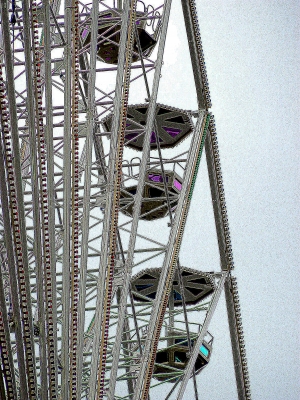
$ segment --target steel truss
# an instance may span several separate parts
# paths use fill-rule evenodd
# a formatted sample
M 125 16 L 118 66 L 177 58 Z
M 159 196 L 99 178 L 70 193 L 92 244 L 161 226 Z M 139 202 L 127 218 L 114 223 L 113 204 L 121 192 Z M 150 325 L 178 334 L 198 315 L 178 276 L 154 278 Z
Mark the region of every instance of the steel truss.
M 156 121 L 159 87 L 172 0 L 155 0 L 147 6 L 140 0 L 83 1 L 75 0 L 12 1 L 2 0 L 1 4 L 0 83 L 1 136 L 0 141 L 0 248 L 1 254 L 0 283 L 0 338 L 1 342 L 0 397 L 10 399 L 135 399 L 149 399 L 157 386 L 169 381 L 173 386 L 166 398 L 182 399 L 189 379 L 193 378 L 195 398 L 198 399 L 195 363 L 204 342 L 211 349 L 213 339 L 207 328 L 224 287 L 239 400 L 251 398 L 236 279 L 232 276 L 233 262 L 230 237 L 214 119 L 209 110 L 211 104 L 195 4 L 194 0 L 181 0 L 199 108 L 195 111 L 178 110 L 193 122 L 193 128 L 182 150 L 180 144 L 170 152 L 161 145 Z M 211 274 L 213 293 L 192 305 L 185 298 L 183 272 L 179 259 L 180 247 L 202 153 L 205 148 L 222 270 Z M 161 268 L 155 299 L 139 294 L 132 283 L 133 273 L 153 267 Z M 157 354 L 162 351 L 173 353 L 179 339 L 186 347 L 187 361 L 179 367 L 159 361 Z M 129 104 L 142 104 L 148 114 L 145 123 L 137 122 L 127 113 Z M 117 64 L 99 53 L 104 47 L 117 50 Z M 141 152 L 133 151 L 128 145 L 142 135 L 144 139 Z M 181 306 L 174 306 L 173 292 L 176 285 L 180 287 Z M 112 112 L 112 130 L 105 129 L 103 121 Z M 137 136 L 130 136 L 129 123 L 136 124 Z M 167 131 L 175 137 L 177 133 L 173 124 Z M 143 211 L 143 204 L 152 203 L 150 211 Z M 177 177 L 172 186 L 168 183 L 172 176 Z M 157 193 L 150 198 L 145 189 Z M 151 43 L 145 47 L 144 36 Z M 153 215 L 155 221 L 144 220 Z M 180 283 L 174 281 L 177 272 Z

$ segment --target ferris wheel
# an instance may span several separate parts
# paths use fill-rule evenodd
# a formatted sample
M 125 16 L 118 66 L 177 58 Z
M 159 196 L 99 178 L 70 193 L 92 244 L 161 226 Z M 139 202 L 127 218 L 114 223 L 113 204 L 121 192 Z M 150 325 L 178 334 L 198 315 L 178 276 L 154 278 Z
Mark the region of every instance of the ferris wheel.
M 171 0 L 146 2 L 139 0 L 73 0 L 13 1 L 2 0 L 0 8 L 0 106 L 1 128 L 0 151 L 0 247 L 1 251 L 0 286 L 0 399 L 90 399 L 198 399 L 197 381 L 213 356 L 214 338 L 209 325 L 222 292 L 226 299 L 238 398 L 250 400 L 251 396 L 236 279 L 233 275 L 233 260 L 214 118 L 210 111 L 211 104 L 195 0 L 182 0 L 182 12 L 191 64 L 194 76 L 195 110 L 186 110 L 175 101 L 166 104 L 160 100 L 159 86 L 163 69 L 165 46 L 168 34 Z M 199 270 L 196 265 L 181 264 L 179 253 L 190 206 L 199 167 L 205 151 L 221 266 L 209 271 Z M 193 393 L 185 396 L 188 381 L 193 381 Z M 171 93 L 173 81 L 182 78 L 169 76 Z

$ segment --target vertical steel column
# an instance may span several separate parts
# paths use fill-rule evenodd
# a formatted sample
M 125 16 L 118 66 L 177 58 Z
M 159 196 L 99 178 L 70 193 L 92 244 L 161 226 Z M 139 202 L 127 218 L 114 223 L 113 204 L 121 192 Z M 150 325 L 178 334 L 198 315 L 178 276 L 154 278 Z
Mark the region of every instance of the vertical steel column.
M 82 376 L 83 356 L 84 327 L 85 319 L 86 291 L 87 259 L 88 261 L 88 243 L 89 229 L 90 211 L 91 175 L 92 155 L 93 133 L 95 122 L 94 117 L 94 113 L 96 69 L 97 39 L 98 33 L 98 15 L 99 11 L 98 6 L 98 0 L 93 0 L 93 3 L 91 15 L 91 34 L 90 57 L 90 69 L 88 79 L 88 84 L 87 89 L 88 93 L 87 110 L 87 132 L 85 146 L 86 155 L 85 159 L 84 174 L 83 212 L 82 219 L 82 232 L 81 253 L 80 276 L 80 291 L 79 298 L 78 321 L 78 332 L 79 330 L 77 346 L 78 351 L 77 362 L 78 377 L 77 386 L 77 400 L 81 399 Z
M 138 224 L 140 216 L 143 193 L 147 164 L 149 162 L 150 150 L 150 137 L 153 127 L 153 122 L 155 117 L 156 103 L 161 72 L 166 37 L 170 11 L 172 0 L 167 0 L 164 7 L 161 36 L 160 39 L 153 83 L 152 93 L 149 102 L 147 121 L 145 129 L 145 135 L 143 147 L 143 153 L 139 173 L 139 177 L 135 199 L 133 216 L 127 256 L 124 267 L 124 275 L 119 309 L 118 312 L 118 322 L 114 347 L 113 348 L 114 356 L 112 361 L 108 399 L 112 400 L 114 396 L 117 374 L 120 352 L 121 348 L 122 334 L 124 327 L 127 299 L 132 271 L 132 267 Z
M 51 52 L 50 16 L 51 7 L 48 0 L 43 0 L 44 14 L 44 58 L 45 80 L 45 111 L 46 115 L 45 134 L 47 153 L 47 175 L 48 197 L 48 214 L 49 236 L 49 240 L 51 267 L 52 308 L 52 310 L 49 310 L 52 317 L 53 329 L 53 339 L 51 343 L 48 343 L 48 347 L 53 346 L 53 351 L 54 365 L 48 365 L 49 377 L 50 398 L 51 396 L 55 398 L 57 391 L 58 382 L 57 373 L 57 313 L 56 286 L 56 262 L 55 239 L 55 201 L 54 194 L 55 190 L 54 185 L 54 154 L 53 131 L 53 115 L 52 92 Z M 55 5 L 60 2 L 55 1 Z
M 38 310 L 39 338 L 40 375 L 41 383 L 41 400 L 47 400 L 47 389 L 48 385 L 47 378 L 47 364 L 46 351 L 45 328 L 45 317 L 44 294 L 45 287 L 44 285 L 42 241 L 41 236 L 41 229 L 40 206 L 39 202 L 40 196 L 38 177 L 37 154 L 37 137 L 35 127 L 35 94 L 37 90 L 33 88 L 34 79 L 32 71 L 33 64 L 30 28 L 29 11 L 28 1 L 23 0 L 22 4 L 23 14 L 23 29 L 24 43 L 25 69 L 27 92 L 28 128 L 29 137 L 30 155 L 33 213 L 34 235 L 34 241 L 33 245 L 35 260 L 35 267 L 37 283 L 37 306 Z
M 119 132 L 121 105 L 121 100 L 125 70 L 126 41 L 129 21 L 130 0 L 125 0 L 122 16 L 122 20 L 120 38 L 119 56 L 116 81 L 116 86 L 114 102 L 114 114 L 110 148 L 110 154 L 108 170 L 107 199 L 104 217 L 103 225 L 101 249 L 101 256 L 99 274 L 97 285 L 97 298 L 95 314 L 94 337 L 92 355 L 90 383 L 89 384 L 89 400 L 95 400 L 97 374 L 99 359 L 101 325 L 103 313 L 105 287 L 105 280 L 107 268 L 107 264 L 109 247 L 110 229 L 112 215 L 113 197 L 113 185 L 115 177 L 115 165 L 117 154 L 117 147 Z
M 65 5 L 65 18 L 64 22 L 65 32 L 65 46 L 64 55 L 65 75 L 64 98 L 64 118 L 63 177 L 63 248 L 62 277 L 63 282 L 62 291 L 62 332 L 61 351 L 62 373 L 61 395 L 63 399 L 69 398 L 68 392 L 69 382 L 68 384 L 69 372 L 69 346 L 70 324 L 70 293 L 71 267 L 70 263 L 71 257 L 70 239 L 71 211 L 70 207 L 71 201 L 71 103 L 71 82 L 72 76 L 71 59 L 72 45 L 71 41 L 72 37 L 72 21 L 71 17 L 72 11 L 72 0 L 66 0 Z
M 27 372 L 30 376 L 29 386 L 31 387 L 30 393 L 31 399 L 36 399 L 36 371 L 32 369 L 31 364 L 35 365 L 35 357 L 33 335 L 32 312 L 30 290 L 29 267 L 27 245 L 26 225 L 25 221 L 24 202 L 22 182 L 22 174 L 20 156 L 19 141 L 15 92 L 13 64 L 13 57 L 11 47 L 10 33 L 7 2 L 5 0 L 0 2 L 2 21 L 2 32 L 4 47 L 5 63 L 7 83 L 7 91 L 9 108 L 11 131 L 13 154 L 14 154 L 13 163 L 15 174 L 15 180 L 16 196 L 18 211 L 20 239 L 22 250 L 22 266 L 24 278 L 24 284 L 27 303 L 26 306 L 26 319 L 25 324 L 28 329 L 25 335 L 27 335 L 29 346 L 25 346 L 26 361 L 27 367 Z
M 97 395 L 98 399 L 102 399 L 104 392 L 104 386 L 106 362 L 107 347 L 109 331 L 110 312 L 112 297 L 112 287 L 114 275 L 115 260 L 117 248 L 118 226 L 119 208 L 122 173 L 122 166 L 127 116 L 127 110 L 129 94 L 130 79 L 134 34 L 136 22 L 136 12 L 137 0 L 131 0 L 129 15 L 129 21 L 127 33 L 126 46 L 124 75 L 121 98 L 121 105 L 119 113 L 119 125 L 115 125 L 116 113 L 114 114 L 113 125 L 113 129 L 118 130 L 118 136 L 115 148 L 115 152 L 114 171 L 108 171 L 108 175 L 112 174 L 114 177 L 111 193 L 112 196 L 111 201 L 112 208 L 110 209 L 111 217 L 109 240 L 109 251 L 107 261 L 107 265 L 105 286 L 104 307 L 101 329 L 100 356 L 98 371 L 98 384 Z
M 2 359 L 0 362 L 0 367 L 1 371 L 0 380 L 0 400 L 3 396 L 3 400 L 5 399 L 4 386 L 6 386 L 7 400 L 15 400 L 17 397 L 17 391 L 16 386 L 14 364 L 13 359 L 13 355 L 10 338 L 10 330 L 7 315 L 7 311 L 5 298 L 5 294 L 3 284 L 4 282 L 2 273 L 2 261 L 0 265 L 0 339 L 1 345 L 0 354 Z M 0 164 L 1 171 L 0 176 L 0 193 L 1 197 L 6 194 L 2 193 L 3 183 L 5 186 L 5 180 L 2 181 L 4 171 L 1 168 L 3 164 L 1 159 Z M 2 253 L 0 256 L 1 262 L 2 260 Z M 0 151 L 2 150 L 0 145 Z M 2 367 L 1 365 L 2 360 Z M 1 156 L 2 159 L 2 153 Z
M 8 264 L 9 278 L 13 311 L 14 316 L 15 328 L 16 346 L 19 370 L 20 390 L 20 395 L 24 400 L 28 400 L 28 393 L 26 372 L 24 354 L 21 319 L 19 304 L 20 303 L 18 289 L 17 277 L 16 273 L 17 269 L 14 254 L 14 248 L 11 228 L 9 200 L 8 199 L 8 192 L 6 184 L 5 164 L 4 155 L 4 151 L 2 143 L 2 136 L 0 139 L 0 189 L 2 213 L 3 217 L 4 238 Z M 3 113 L 2 104 L 0 104 L 1 110 L 1 120 L 3 117 Z M 1 122 L 1 130 L 4 131 L 4 127 Z

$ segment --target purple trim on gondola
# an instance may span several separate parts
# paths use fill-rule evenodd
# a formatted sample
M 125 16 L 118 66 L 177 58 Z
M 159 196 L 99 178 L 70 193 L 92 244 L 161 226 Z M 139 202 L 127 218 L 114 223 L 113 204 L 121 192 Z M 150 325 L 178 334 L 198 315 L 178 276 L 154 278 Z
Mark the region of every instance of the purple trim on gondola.
M 151 133 L 150 143 L 156 143 L 156 133 L 154 132 Z M 159 136 L 159 141 L 162 142 L 162 140 Z
M 180 191 L 182 187 L 182 185 L 178 180 L 174 179 L 174 184 L 175 188 L 179 190 Z
M 175 137 L 182 131 L 179 129 L 167 127 L 163 127 L 163 128 L 168 134 L 174 138 Z
M 82 38 L 85 39 L 88 33 L 88 29 L 84 28 L 83 32 L 82 33 Z
M 138 137 L 138 133 L 128 133 L 130 134 L 126 134 L 125 137 L 128 141 L 129 140 L 134 139 L 137 135 Z M 135 142 L 138 140 L 136 139 L 134 140 L 132 141 Z
M 148 178 L 150 181 L 163 183 L 163 179 L 162 175 L 152 174 L 150 174 L 149 173 Z M 168 176 L 166 176 L 166 182 L 168 182 Z

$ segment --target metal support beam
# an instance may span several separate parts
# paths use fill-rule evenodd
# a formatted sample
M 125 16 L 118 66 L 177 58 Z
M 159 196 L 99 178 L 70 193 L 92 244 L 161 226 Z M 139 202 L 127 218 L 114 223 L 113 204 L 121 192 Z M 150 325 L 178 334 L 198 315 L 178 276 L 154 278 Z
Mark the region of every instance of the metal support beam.
M 199 64 L 199 59 L 202 55 L 201 54 L 199 58 L 199 49 L 197 44 L 197 40 L 195 36 L 195 28 L 199 30 L 199 28 L 195 26 L 195 23 L 193 18 L 193 14 L 196 10 L 196 6 L 194 0 L 181 0 L 182 7 L 183 11 L 183 15 L 185 23 L 188 42 L 190 53 L 191 61 L 193 69 L 195 84 L 196 82 L 196 90 L 198 102 L 198 109 L 207 109 L 207 104 L 204 93 L 204 77 Z
M 224 287 L 227 310 L 228 319 L 231 341 L 232 350 L 235 373 L 237 389 L 238 391 L 238 400 L 250 400 L 251 398 L 249 377 L 248 374 L 248 369 L 245 354 L 245 350 L 242 350 L 241 342 L 243 342 L 242 338 L 243 332 L 241 318 L 237 318 L 237 300 L 234 298 L 233 293 L 237 289 L 233 287 L 233 279 L 230 275 L 228 279 L 225 283 L 225 287 Z
M 166 37 L 170 11 L 172 0 L 167 0 L 165 4 L 162 25 L 162 30 L 158 50 L 155 73 L 154 75 L 152 93 L 149 101 L 147 121 L 145 131 L 145 137 L 143 147 L 143 153 L 139 171 L 139 177 L 134 202 L 134 209 L 128 248 L 127 258 L 124 265 L 123 282 L 119 310 L 119 316 L 116 336 L 113 349 L 114 355 L 110 377 L 110 382 L 108 395 L 108 399 L 113 400 L 117 375 L 118 365 L 120 353 L 122 336 L 126 311 L 127 298 L 129 289 L 132 270 L 133 258 L 139 219 L 140 217 L 146 171 L 150 155 L 150 137 L 153 127 L 156 109 L 156 103 L 161 72 Z
M 68 390 L 69 384 L 69 348 L 70 326 L 70 303 L 71 259 L 70 234 L 71 220 L 71 131 L 71 115 L 72 93 L 71 89 L 72 73 L 72 60 L 71 56 L 72 50 L 72 0 L 66 0 L 65 5 L 65 46 L 64 55 L 65 75 L 64 98 L 64 124 L 63 171 L 63 197 L 64 201 L 63 206 L 63 261 L 62 265 L 63 271 L 62 315 L 62 335 L 61 352 L 62 376 L 61 395 L 63 399 L 69 398 Z
M 44 284 L 42 256 L 41 226 L 40 209 L 39 202 L 40 198 L 38 177 L 37 154 L 37 143 L 35 125 L 36 112 L 34 99 L 37 92 L 36 87 L 34 92 L 33 83 L 35 83 L 32 71 L 33 58 L 32 55 L 32 44 L 30 32 L 29 6 L 27 0 L 23 0 L 22 4 L 23 10 L 23 32 L 24 42 L 25 68 L 27 95 L 28 128 L 30 152 L 31 179 L 33 210 L 34 241 L 33 246 L 35 261 L 35 266 L 37 282 L 37 296 L 38 322 L 40 332 L 39 337 L 40 376 L 41 382 L 41 400 L 46 400 L 48 383 L 47 376 L 47 365 L 46 350 L 45 329 Z
M 227 215 L 225 197 L 223 186 L 221 169 L 218 146 L 214 124 L 212 123 L 206 138 L 205 146 L 207 166 L 210 184 L 211 194 L 219 249 L 221 269 L 227 271 L 233 268 L 233 263 L 229 229 Z M 211 106 L 208 96 L 203 90 L 207 82 L 199 28 L 197 21 L 197 14 L 195 0 L 182 0 L 182 5 L 190 51 L 199 108 L 207 108 Z M 227 283 L 225 285 L 225 296 L 229 323 L 233 357 L 235 366 L 241 365 L 242 354 L 239 346 L 237 346 L 238 340 L 237 332 L 235 328 L 237 323 L 235 314 L 232 309 L 233 296 L 231 292 L 226 289 Z M 243 393 L 243 397 L 239 397 L 240 400 L 248 399 L 245 389 L 244 390 L 245 383 L 242 369 L 235 367 L 235 370 L 238 394 Z
M 206 113 L 201 112 L 196 125 L 191 144 L 181 191 L 176 209 L 175 215 L 171 229 L 166 253 L 163 264 L 155 300 L 151 315 L 147 336 L 145 342 L 145 348 L 141 363 L 134 395 L 134 400 L 145 400 L 148 394 L 153 367 L 161 328 L 166 308 L 177 261 L 181 243 L 184 228 L 192 194 L 194 184 L 198 169 L 209 118 Z
M 195 343 L 187 365 L 185 368 L 183 375 L 182 380 L 177 397 L 177 400 L 182 400 L 188 381 L 190 378 L 201 346 L 208 329 L 208 327 L 220 297 L 225 281 L 227 277 L 228 273 L 223 273 L 219 281 L 217 289 L 215 290 L 212 298 L 202 327 L 198 337 Z
M 107 267 L 108 253 L 110 233 L 110 228 L 112 213 L 113 197 L 114 193 L 113 189 L 113 185 L 115 177 L 115 171 L 114 171 L 117 153 L 117 147 L 119 132 L 121 105 L 121 100 L 123 84 L 125 73 L 125 64 L 126 42 L 129 20 L 129 16 L 130 0 L 124 0 L 120 38 L 119 58 L 116 82 L 116 87 L 114 103 L 114 114 L 111 139 L 111 147 L 108 170 L 107 199 L 103 224 L 103 230 L 101 248 L 101 262 L 97 287 L 97 299 L 96 306 L 94 336 L 92 357 L 91 366 L 91 373 L 89 385 L 90 389 L 89 400 L 94 400 L 96 392 L 96 384 L 99 356 L 101 326 L 103 310 L 105 289 L 104 285 Z
M 58 381 L 57 372 L 58 368 L 57 353 L 57 310 L 56 287 L 56 262 L 55 239 L 55 199 L 54 176 L 53 119 L 52 84 L 51 57 L 51 33 L 49 24 L 50 18 L 50 12 L 55 20 L 55 13 L 59 7 L 60 0 L 55 0 L 52 4 L 54 12 L 48 0 L 43 0 L 44 14 L 44 57 L 45 63 L 44 67 L 45 75 L 45 83 L 44 87 L 45 97 L 46 122 L 45 127 L 45 137 L 47 152 L 47 175 L 48 197 L 48 215 L 50 259 L 51 261 L 51 283 L 52 295 L 51 293 L 52 306 L 47 309 L 52 318 L 53 331 L 52 336 L 52 341 L 48 344 L 50 352 L 53 345 L 53 356 L 54 365 L 48 365 L 48 370 L 51 377 L 49 381 L 50 396 L 54 397 L 57 392 Z M 60 212 L 58 208 L 58 214 L 60 218 Z
M 226 250 L 226 244 L 225 235 L 229 233 L 228 229 L 225 233 L 223 214 L 225 210 L 221 201 L 220 197 L 220 193 L 222 194 L 223 202 L 225 204 L 225 195 L 223 185 L 219 187 L 220 181 L 219 177 L 221 176 L 221 167 L 222 166 L 218 165 L 218 175 L 217 172 L 214 157 L 214 152 L 219 152 L 216 146 L 217 142 L 213 144 L 212 139 L 211 131 L 209 130 L 206 140 L 205 146 L 207 166 L 209 178 L 211 193 L 213 209 L 214 213 L 217 236 L 219 249 L 221 269 L 224 271 L 228 270 L 230 264 L 228 258 Z
M 9 213 L 9 208 L 8 195 L 6 183 L 5 166 L 3 154 L 2 137 L 0 143 L 0 189 L 2 212 L 3 217 L 4 237 L 5 245 L 7 256 L 9 276 L 11 296 L 12 305 L 13 309 L 15 326 L 16 346 L 19 370 L 20 388 L 20 394 L 24 400 L 28 400 L 28 394 L 25 363 L 21 324 L 21 320 L 19 304 L 20 300 L 19 299 L 18 289 L 14 251 Z
M 84 332 L 86 297 L 87 264 L 88 258 L 88 248 L 89 230 L 90 212 L 91 178 L 92 156 L 93 134 L 95 121 L 94 116 L 95 87 L 96 73 L 97 35 L 98 37 L 98 0 L 93 0 L 93 4 L 91 14 L 91 32 L 90 65 L 87 90 L 88 90 L 87 103 L 87 133 L 85 145 L 85 153 L 86 151 L 84 170 L 84 185 L 83 202 L 82 225 L 81 257 L 80 270 L 80 292 L 79 297 L 78 320 L 77 361 L 77 372 L 78 376 L 77 387 L 77 400 L 81 400 L 82 373 Z
M 9 109 L 12 146 L 14 156 L 13 161 L 15 176 L 16 202 L 17 200 L 20 241 L 22 249 L 22 277 L 24 277 L 24 294 L 27 304 L 21 306 L 26 308 L 26 319 L 25 324 L 28 329 L 25 349 L 27 373 L 31 379 L 29 383 L 32 394 L 32 399 L 36 399 L 36 373 L 34 369 L 32 371 L 32 364 L 35 365 L 35 356 L 33 336 L 33 328 L 30 290 L 29 267 L 28 258 L 26 228 L 24 206 L 24 202 L 22 182 L 22 174 L 19 145 L 17 109 L 16 106 L 13 64 L 13 58 L 11 46 L 10 30 L 8 14 L 8 5 L 6 1 L 0 1 L 2 21 L 2 32 L 4 48 L 5 64 L 7 83 L 7 93 Z
M 3 284 L 4 283 L 2 271 L 2 265 L 0 266 L 0 338 L 1 346 L 0 355 L 2 360 L 0 360 L 0 367 L 1 371 L 0 376 L 0 399 L 16 400 L 17 394 L 15 374 L 13 359 L 13 355 L 10 337 L 10 330 L 7 315 L 7 311 L 5 298 L 5 294 Z M 5 385 L 6 387 L 7 397 L 5 397 Z M 1 264 L 2 264 L 2 254 L 0 256 Z M 0 180 L 2 178 L 1 173 Z M 0 186 L 0 191 L 2 189 Z

